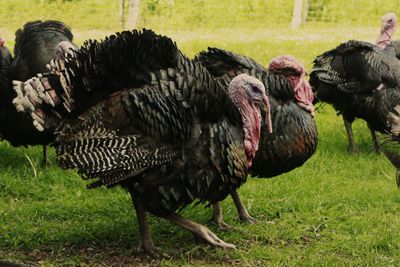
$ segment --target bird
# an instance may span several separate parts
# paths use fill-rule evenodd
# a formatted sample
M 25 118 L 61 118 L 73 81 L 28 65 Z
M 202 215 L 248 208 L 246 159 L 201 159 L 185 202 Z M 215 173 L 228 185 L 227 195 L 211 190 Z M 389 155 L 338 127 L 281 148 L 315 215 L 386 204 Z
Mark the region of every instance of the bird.
M 12 84 L 12 79 L 21 80 L 25 80 L 39 73 L 47 71 L 46 65 L 54 58 L 62 59 L 66 53 L 70 53 L 70 50 L 76 47 L 72 42 L 73 36 L 68 26 L 61 22 L 49 20 L 47 21 L 40 21 L 28 22 L 21 28 L 16 31 L 16 37 L 14 49 L 14 58 L 10 61 L 6 61 L 10 64 L 8 68 L 7 75 L 3 76 L 1 88 L 0 107 L 0 131 L 2 138 L 8 141 L 14 146 L 43 145 L 43 164 L 47 165 L 46 145 L 53 141 L 54 136 L 52 131 L 38 132 L 32 125 L 30 117 L 22 113 L 17 113 L 11 101 L 16 97 Z
M 372 104 L 373 92 L 384 87 L 396 87 L 398 82 L 399 75 L 398 66 L 398 61 L 394 55 L 397 44 L 391 42 L 391 38 L 396 26 L 397 18 L 393 13 L 389 13 L 382 18 L 382 30 L 376 45 L 367 42 L 352 40 L 342 43 L 337 47 L 318 56 L 313 62 L 313 67 L 310 76 L 310 84 L 316 96 L 316 102 L 320 101 L 332 104 L 338 114 L 342 115 L 349 142 L 348 149 L 349 153 L 356 153 L 358 150 L 354 140 L 352 129 L 352 124 L 355 118 L 360 118 L 366 121 L 370 129 L 375 151 L 379 153 L 379 145 L 377 141 L 375 131 L 386 131 L 386 122 L 376 114 L 376 108 Z
M 8 89 L 7 87 L 9 79 L 10 71 L 11 66 L 13 58 L 11 53 L 7 46 L 5 46 L 5 41 L 4 39 L 0 37 L 0 102 L 4 97 L 4 91 Z M 0 138 L 3 139 L 3 137 L 1 131 L 0 132 Z
M 230 51 L 211 47 L 204 51 L 200 52 L 195 59 L 208 69 L 212 75 L 226 86 L 237 74 L 246 73 L 261 80 L 267 90 L 267 94 L 270 100 L 271 106 L 272 134 L 263 124 L 262 127 L 260 144 L 249 173 L 253 176 L 269 178 L 288 172 L 304 164 L 315 152 L 318 141 L 318 134 L 315 119 L 314 121 L 313 93 L 305 77 L 305 67 L 296 59 L 292 56 L 286 55 L 277 57 L 271 60 L 267 69 L 253 59 Z M 242 222 L 253 223 L 257 221 L 248 213 L 236 190 L 230 193 L 238 212 L 239 218 Z M 214 214 L 212 219 L 220 228 L 225 230 L 231 228 L 223 221 L 220 203 L 215 203 L 214 208 Z
M 91 182 L 87 187 L 94 188 L 102 186 L 111 187 L 119 184 L 129 191 L 136 211 L 141 237 L 141 246 L 150 256 L 159 257 L 157 250 L 149 234 L 146 212 L 166 219 L 188 230 L 196 237 L 214 246 L 233 249 L 235 246 L 220 239 L 206 227 L 181 216 L 176 212 L 193 202 L 212 204 L 225 198 L 233 190 L 241 186 L 245 181 L 259 145 L 261 122 L 264 118 L 268 129 L 272 131 L 268 97 L 265 93 L 265 86 L 257 79 L 243 73 L 232 79 L 228 88 L 224 87 L 200 64 L 187 58 L 170 38 L 158 35 L 150 30 L 119 32 L 100 42 L 91 40 L 85 43 L 74 56 L 67 56 L 66 61 L 54 60 L 50 63 L 51 72 L 40 74 L 25 82 L 13 81 L 17 96 L 13 102 L 18 110 L 30 114 L 37 129 L 56 128 L 56 139 L 55 144 L 58 164 L 65 169 L 75 169 Z
M 310 83 L 319 100 L 325 102 L 332 104 L 336 111 L 343 116 L 344 121 L 349 141 L 348 152 L 353 153 L 358 152 L 354 141 L 352 131 L 351 124 L 356 118 L 360 118 L 366 121 L 371 132 L 375 151 L 379 153 L 379 145 L 376 139 L 375 131 L 384 132 L 388 129 L 386 123 L 377 112 L 376 100 L 374 102 L 375 92 L 387 88 L 398 88 L 400 76 L 399 61 L 391 52 L 393 49 L 393 43 L 383 50 L 376 46 L 366 42 L 353 40 L 340 44 L 338 47 L 319 56 L 315 59 L 312 71 L 310 75 Z

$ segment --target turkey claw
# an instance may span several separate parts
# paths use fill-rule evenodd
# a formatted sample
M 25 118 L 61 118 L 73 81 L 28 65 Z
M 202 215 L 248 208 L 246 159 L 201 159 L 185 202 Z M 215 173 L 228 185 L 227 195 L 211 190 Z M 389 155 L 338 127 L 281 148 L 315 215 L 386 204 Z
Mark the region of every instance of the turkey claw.
M 241 222 L 249 224 L 256 224 L 258 222 L 257 219 L 256 219 L 248 214 L 244 215 L 239 215 L 239 218 Z
M 220 221 L 218 220 L 214 217 L 209 220 L 212 223 L 217 225 L 220 230 L 224 231 L 228 231 L 232 229 L 232 226 L 231 226 L 223 221 L 222 220 Z
M 206 227 L 201 227 L 198 232 L 194 233 L 193 234 L 194 237 L 196 241 L 201 242 L 207 243 L 216 247 L 218 247 L 226 249 L 234 249 L 237 247 L 233 244 L 229 243 L 227 243 L 222 240 Z
M 160 259 L 164 257 L 168 257 L 168 255 L 162 253 L 160 248 L 156 247 L 153 242 L 140 242 L 139 247 L 138 245 L 137 252 L 139 253 L 144 252 L 152 258 L 156 259 Z

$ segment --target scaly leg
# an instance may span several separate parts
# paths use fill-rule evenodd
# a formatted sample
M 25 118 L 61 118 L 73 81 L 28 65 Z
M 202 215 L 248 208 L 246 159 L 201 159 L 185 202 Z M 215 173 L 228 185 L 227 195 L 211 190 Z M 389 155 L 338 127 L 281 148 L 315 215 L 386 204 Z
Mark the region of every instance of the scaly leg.
M 47 147 L 48 146 L 44 145 L 42 147 L 42 165 L 46 167 L 47 165 Z
M 139 198 L 136 198 L 131 190 L 129 190 L 132 200 L 134 207 L 136 211 L 138 223 L 141 237 L 141 241 L 140 245 L 143 250 L 149 255 L 154 258 L 160 258 L 161 256 L 159 253 L 159 249 L 155 246 L 153 241 L 151 237 L 150 237 L 148 224 L 145 210 L 144 209 Z
M 239 196 L 237 191 L 235 191 L 231 193 L 231 196 L 237 209 L 239 218 L 242 222 L 247 222 L 245 223 L 253 224 L 257 222 L 257 220 L 251 216 L 250 215 Z
M 357 153 L 358 153 L 358 150 L 356 145 L 354 141 L 353 133 L 352 128 L 352 123 L 347 120 L 343 117 L 343 119 L 344 123 L 348 138 L 349 142 L 348 151 L 350 154 Z
M 370 130 L 373 143 L 374 149 L 374 150 L 378 155 L 380 152 L 380 146 L 378 142 L 376 134 L 373 128 L 369 125 L 368 126 L 368 127 Z
M 211 245 L 227 249 L 231 249 L 236 248 L 234 244 L 227 243 L 220 239 L 212 232 L 206 227 L 183 217 L 175 213 L 174 213 L 169 214 L 162 217 L 174 223 L 191 232 L 194 236 Z
M 220 202 L 215 202 L 217 203 L 213 204 L 213 216 L 211 220 L 209 221 L 212 221 L 217 224 L 220 229 L 226 231 L 232 228 L 231 227 L 231 226 L 224 222 L 222 213 L 221 206 Z

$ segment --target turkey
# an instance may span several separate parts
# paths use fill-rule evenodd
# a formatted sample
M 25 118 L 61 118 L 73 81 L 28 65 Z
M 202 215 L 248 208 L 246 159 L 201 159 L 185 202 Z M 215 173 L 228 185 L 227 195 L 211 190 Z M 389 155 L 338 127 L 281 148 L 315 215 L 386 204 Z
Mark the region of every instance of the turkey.
M 121 185 L 129 190 L 137 214 L 143 249 L 156 258 L 158 254 L 149 233 L 146 216 L 146 211 L 166 219 L 188 230 L 196 237 L 218 247 L 233 248 L 233 244 L 225 243 L 207 228 L 175 213 L 194 201 L 212 203 L 222 200 L 232 191 L 239 187 L 246 181 L 247 173 L 258 148 L 262 118 L 261 108 L 265 110 L 266 125 L 270 129 L 269 104 L 264 85 L 256 78 L 243 74 L 234 78 L 227 89 L 214 79 L 207 70 L 198 63 L 190 60 L 184 56 L 170 39 L 144 29 L 140 32 L 136 31 L 118 33 L 107 38 L 103 42 L 89 41 L 73 57 L 69 57 L 64 61 L 52 60 L 50 73 L 40 74 L 24 83 L 15 81 L 14 88 L 19 96 L 13 101 L 19 110 L 31 114 L 36 128 L 43 130 L 58 125 L 56 144 L 58 163 L 64 169 L 74 168 L 91 181 L 88 188 Z
M 349 152 L 353 153 L 357 151 L 352 132 L 351 124 L 355 118 L 362 118 L 368 123 L 374 144 L 375 151 L 379 152 L 379 145 L 376 139 L 375 131 L 384 132 L 387 130 L 386 122 L 377 111 L 376 92 L 388 88 L 398 88 L 400 79 L 400 63 L 392 53 L 393 49 L 393 43 L 383 50 L 369 43 L 351 40 L 338 46 L 338 47 L 319 56 L 314 61 L 314 65 L 310 77 L 310 83 L 316 93 L 317 98 L 322 101 L 332 104 L 339 114 L 343 116 L 344 121 L 349 141 Z
M 24 80 L 47 70 L 46 66 L 52 58 L 63 58 L 64 53 L 68 53 L 70 49 L 75 49 L 75 46 L 71 43 L 73 37 L 69 28 L 61 22 L 55 21 L 35 21 L 26 24 L 16 32 L 16 40 L 14 50 L 15 56 L 7 75 L 3 77 L 0 100 L 0 132 L 3 138 L 9 141 L 13 146 L 30 145 L 43 145 L 43 163 L 46 164 L 46 144 L 50 143 L 54 138 L 53 131 L 49 130 L 42 132 L 37 132 L 32 125 L 30 117 L 21 113 L 17 113 L 12 103 L 12 99 L 16 97 L 12 84 L 12 79 Z
M 9 49 L 5 46 L 5 42 L 0 36 L 0 102 L 3 97 L 4 97 L 3 92 L 7 89 L 10 70 L 12 62 L 12 56 Z M 3 138 L 1 132 L 0 130 L 0 138 Z
M 235 53 L 216 48 L 209 48 L 201 53 L 195 58 L 209 70 L 211 74 L 227 87 L 232 79 L 238 74 L 246 73 L 260 79 L 266 88 L 271 105 L 271 116 L 273 133 L 269 133 L 265 125 L 262 125 L 261 139 L 259 148 L 249 172 L 254 176 L 267 177 L 273 177 L 292 170 L 300 166 L 314 154 L 318 140 L 317 128 L 314 118 L 314 109 L 312 104 L 313 96 L 311 89 L 305 77 L 305 67 L 294 58 L 290 56 L 281 56 L 273 59 L 267 69 L 252 59 Z M 235 190 L 231 194 L 241 220 L 250 223 L 256 221 L 249 214 Z M 230 227 L 223 222 L 220 204 L 216 203 L 214 207 L 214 214 L 213 219 L 221 229 L 226 229 Z
M 386 131 L 386 122 L 376 113 L 376 107 L 373 103 L 373 92 L 382 88 L 389 87 L 397 87 L 400 75 L 399 63 L 394 54 L 397 49 L 395 43 L 391 44 L 391 37 L 394 31 L 397 20 L 394 14 L 390 13 L 382 18 L 382 32 L 377 42 L 379 46 L 364 42 L 352 40 L 341 44 L 336 48 L 324 53 L 316 58 L 313 63 L 313 67 L 310 76 L 310 83 L 315 93 L 317 100 L 332 104 L 336 111 L 343 116 L 345 126 L 349 142 L 348 152 L 353 153 L 358 151 L 354 141 L 352 130 L 352 122 L 357 118 L 361 118 L 366 121 L 371 132 L 375 151 L 379 152 L 379 145 L 376 139 L 375 131 Z

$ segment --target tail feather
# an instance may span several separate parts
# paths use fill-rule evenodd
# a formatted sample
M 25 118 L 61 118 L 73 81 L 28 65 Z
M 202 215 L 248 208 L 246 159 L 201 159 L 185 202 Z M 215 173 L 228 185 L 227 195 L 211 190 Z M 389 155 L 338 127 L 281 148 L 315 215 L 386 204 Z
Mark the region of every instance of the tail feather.
M 112 186 L 130 177 L 138 174 L 147 169 L 167 163 L 174 159 L 178 153 L 172 146 L 145 142 L 138 135 L 118 136 L 116 132 L 104 125 L 103 121 L 101 104 L 80 117 L 77 121 L 65 122 L 58 131 L 58 135 L 56 145 L 57 159 L 59 166 L 65 169 L 77 169 L 89 179 L 98 179 L 92 184 L 88 186 L 91 188 L 101 186 Z
M 78 51 L 74 51 L 71 55 L 66 54 L 65 60 L 53 60 L 49 65 L 50 73 L 42 74 L 25 82 L 14 82 L 14 89 L 17 93 L 17 98 L 13 101 L 18 110 L 34 113 L 37 108 L 46 111 L 54 109 L 64 118 L 68 118 L 71 112 L 81 113 L 108 96 L 114 92 L 123 88 L 135 88 L 151 83 L 151 71 L 162 69 L 173 68 L 180 64 L 184 64 L 185 57 L 180 53 L 176 45 L 170 38 L 156 34 L 150 30 L 143 29 L 142 31 L 126 31 L 112 35 L 101 42 L 89 40 Z M 40 128 L 44 128 L 42 121 L 36 121 Z

